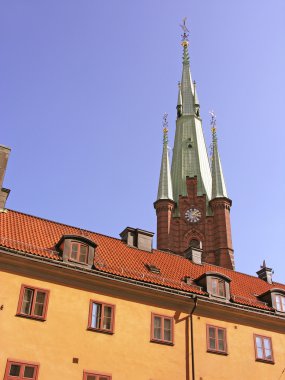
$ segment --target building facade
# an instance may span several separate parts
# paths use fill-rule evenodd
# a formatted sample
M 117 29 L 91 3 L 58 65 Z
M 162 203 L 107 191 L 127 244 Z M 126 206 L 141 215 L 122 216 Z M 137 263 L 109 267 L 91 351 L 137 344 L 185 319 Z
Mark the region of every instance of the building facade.
M 175 141 L 171 170 L 167 150 L 168 138 L 165 122 L 161 169 L 157 199 L 154 204 L 157 216 L 157 249 L 153 249 L 153 233 L 136 228 L 126 227 L 118 239 L 5 208 L 9 191 L 2 186 L 10 149 L 0 146 L 0 281 L 1 285 L 0 310 L 0 335 L 1 339 L 0 380 L 48 380 L 52 379 L 87 380 L 163 380 L 167 379 L 190 380 L 285 379 L 285 285 L 273 282 L 272 271 L 264 262 L 255 277 L 235 271 L 230 224 L 231 201 L 228 197 L 218 150 L 215 121 L 212 116 L 212 130 L 213 136 L 211 166 L 204 141 L 196 86 L 191 77 L 189 59 L 187 29 L 184 24 L 182 81 L 179 87 Z

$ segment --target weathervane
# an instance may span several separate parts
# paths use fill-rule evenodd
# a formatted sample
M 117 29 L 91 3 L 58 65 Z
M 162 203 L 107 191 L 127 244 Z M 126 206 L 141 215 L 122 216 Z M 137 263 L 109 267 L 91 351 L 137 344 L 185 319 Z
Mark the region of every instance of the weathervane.
M 164 113 L 163 118 L 163 142 L 166 143 L 168 142 L 168 114 L 166 113 Z
M 186 25 L 186 21 L 187 19 L 186 17 L 182 19 L 183 23 L 184 24 L 180 24 L 181 27 L 183 31 L 183 34 L 181 35 L 182 41 L 182 43 L 181 43 L 184 47 L 184 45 L 188 45 L 189 43 L 189 31 Z
M 211 118 L 210 125 L 211 123 L 211 128 L 213 135 L 216 133 L 216 115 L 213 110 L 211 111 L 209 111 L 210 116 L 211 114 Z

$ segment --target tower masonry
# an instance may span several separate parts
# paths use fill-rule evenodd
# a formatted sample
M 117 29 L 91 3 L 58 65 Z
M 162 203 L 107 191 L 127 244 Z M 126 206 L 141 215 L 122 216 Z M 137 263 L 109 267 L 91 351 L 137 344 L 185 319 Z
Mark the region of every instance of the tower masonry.
M 234 259 L 231 235 L 230 216 L 230 210 L 232 202 L 228 197 L 219 154 L 216 131 L 216 121 L 215 116 L 212 112 L 212 149 L 211 166 L 202 129 L 202 121 L 200 117 L 200 107 L 197 94 L 196 83 L 192 81 L 188 47 L 188 31 L 184 20 L 182 37 L 183 57 L 182 78 L 178 90 L 176 129 L 171 169 L 168 151 L 168 143 L 166 119 L 164 117 L 164 128 L 163 151 L 157 200 L 154 204 L 157 216 L 157 249 L 167 250 L 180 255 L 187 255 L 190 249 L 200 249 L 202 253 L 202 261 L 231 269 L 234 269 Z

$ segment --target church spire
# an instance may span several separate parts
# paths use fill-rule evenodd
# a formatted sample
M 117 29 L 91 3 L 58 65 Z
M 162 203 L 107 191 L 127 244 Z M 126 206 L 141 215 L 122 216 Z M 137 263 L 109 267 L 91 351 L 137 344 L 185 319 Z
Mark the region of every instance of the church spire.
M 220 159 L 219 155 L 217 142 L 216 125 L 216 117 L 213 111 L 210 112 L 211 118 L 212 141 L 212 199 L 217 198 L 226 197 L 227 199 L 227 192 L 224 178 Z
M 212 171 L 203 132 L 199 101 L 197 94 L 196 83 L 191 80 L 188 46 L 188 30 L 183 19 L 183 30 L 182 41 L 183 53 L 182 80 L 178 90 L 177 113 L 175 136 L 172 159 L 171 172 L 170 176 L 167 146 L 167 119 L 164 117 L 164 138 L 162 159 L 158 193 L 158 198 L 154 203 L 157 219 L 157 249 L 167 250 L 187 258 L 193 247 L 198 248 L 202 253 L 202 260 L 207 263 L 221 266 L 227 268 L 234 269 L 234 257 L 231 237 L 230 210 L 232 202 L 228 199 L 218 151 L 216 131 L 216 120 L 212 114 L 212 132 L 213 144 Z
M 177 204 L 179 200 L 179 196 L 187 196 L 186 177 L 192 178 L 197 177 L 197 195 L 201 195 L 205 194 L 208 202 L 211 198 L 212 180 L 209 160 L 201 123 L 198 96 L 191 77 L 188 48 L 189 44 L 188 40 L 189 32 L 186 25 L 186 18 L 181 26 L 183 31 L 181 44 L 183 48 L 183 57 L 182 78 L 179 90 L 178 98 L 176 128 L 171 171 L 173 190 L 173 199 Z
M 166 112 L 163 117 L 163 149 L 161 165 L 159 184 L 157 199 L 157 200 L 166 199 L 173 200 L 172 182 L 171 178 L 169 161 L 168 148 L 168 123 L 167 119 L 168 115 Z

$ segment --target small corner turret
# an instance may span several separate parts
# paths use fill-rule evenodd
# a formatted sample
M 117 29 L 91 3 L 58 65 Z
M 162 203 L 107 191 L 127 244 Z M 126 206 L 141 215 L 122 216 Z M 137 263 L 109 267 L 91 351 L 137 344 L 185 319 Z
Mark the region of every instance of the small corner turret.
M 211 166 L 205 142 L 200 114 L 200 104 L 198 99 L 196 82 L 192 81 L 190 67 L 189 48 L 189 33 L 185 18 L 181 26 L 183 31 L 181 44 L 183 49 L 182 72 L 182 78 L 178 88 L 178 99 L 176 108 L 177 114 L 174 146 L 170 174 L 167 144 L 168 140 L 167 127 L 164 133 L 164 142 L 157 200 L 154 204 L 157 216 L 157 248 L 167 250 L 185 257 L 195 241 L 201 249 L 202 261 L 232 269 L 234 269 L 234 261 L 231 237 L 230 214 L 231 201 L 228 197 L 220 159 L 218 151 L 216 129 L 216 120 L 213 113 L 211 122 L 212 130 L 212 166 Z
M 6 212 L 7 210 L 5 209 L 6 201 L 9 195 L 10 191 L 10 190 L 3 187 L 2 187 L 6 170 L 7 165 L 11 149 L 8 147 L 0 145 L 0 212 Z

